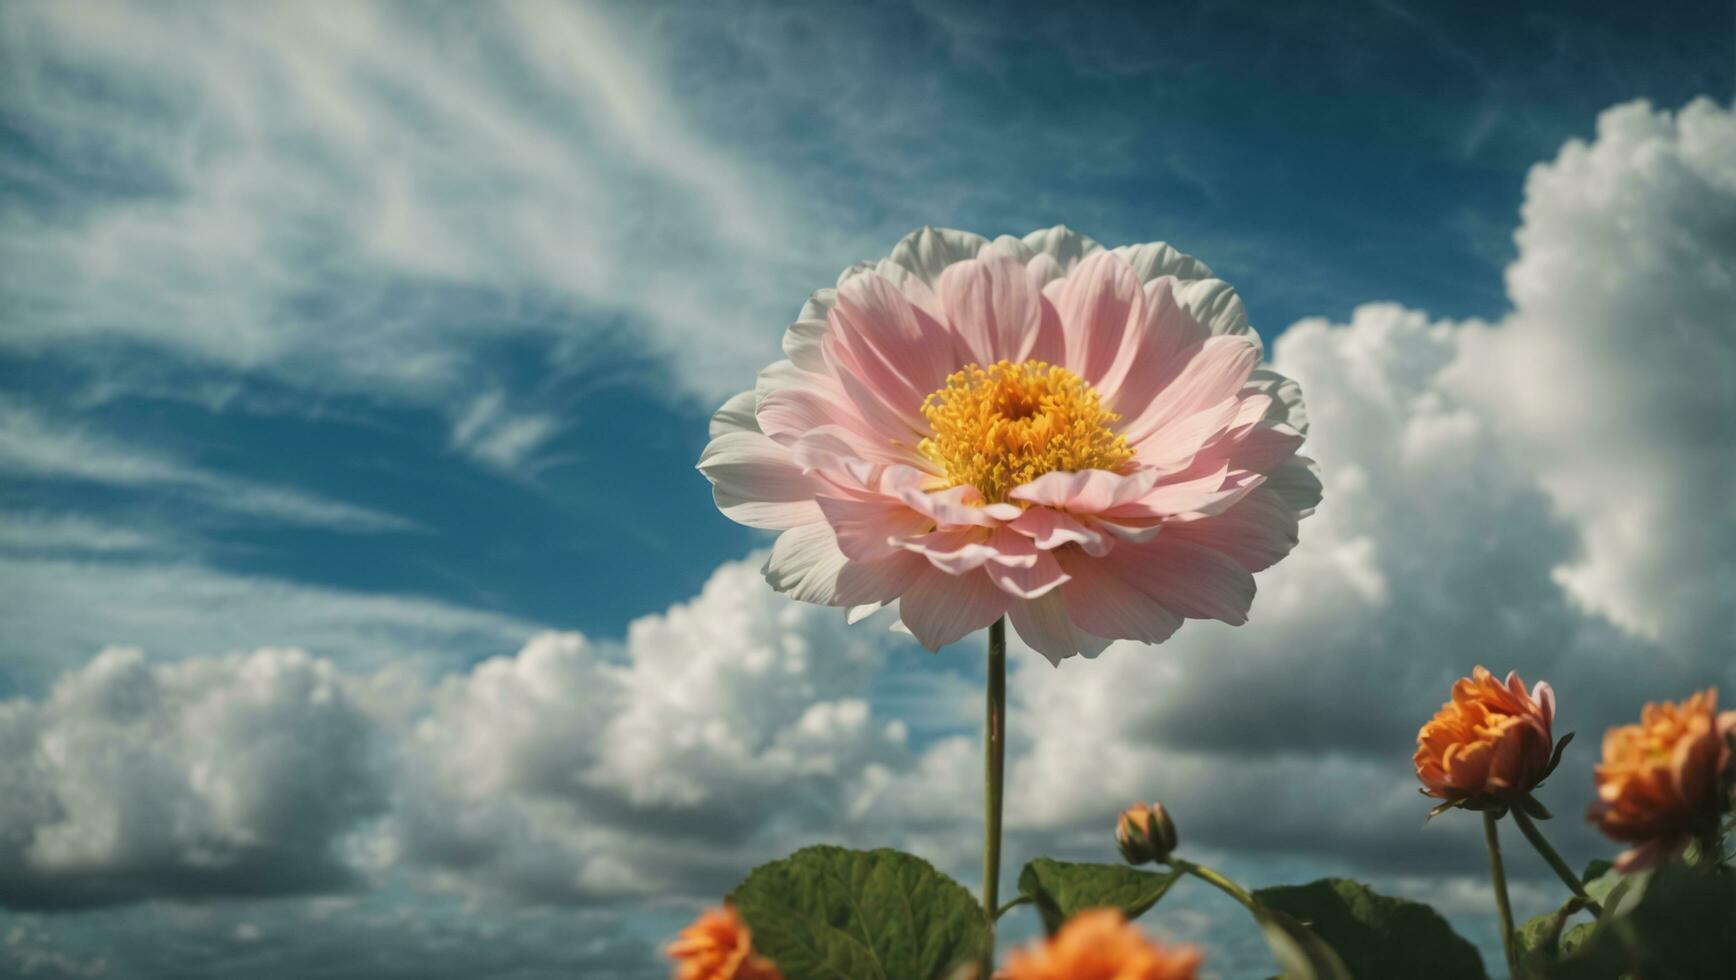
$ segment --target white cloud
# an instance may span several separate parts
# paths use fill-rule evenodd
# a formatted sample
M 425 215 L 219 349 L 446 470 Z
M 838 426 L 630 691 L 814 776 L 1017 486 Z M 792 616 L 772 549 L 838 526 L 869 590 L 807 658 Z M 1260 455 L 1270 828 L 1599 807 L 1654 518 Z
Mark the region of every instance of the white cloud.
M 361 533 L 412 530 L 419 525 L 405 518 L 295 490 L 224 475 L 189 463 L 163 451 L 123 443 L 78 424 L 48 418 L 31 408 L 13 401 L 0 399 L 0 471 L 35 478 L 82 481 L 134 488 L 164 489 L 185 494 L 201 503 L 232 512 L 272 521 Z
M 626 29 L 592 6 L 524 3 L 500 9 L 497 17 L 395 4 L 351 4 L 316 15 L 296 4 L 61 7 L 50 4 L 11 5 L 2 16 L 5 58 L 0 107 L 57 165 L 13 173 L 24 193 L 74 206 L 12 208 L 0 215 L 0 259 L 8 268 L 3 343 L 18 349 L 59 349 L 97 337 L 143 341 L 220 367 L 271 373 L 297 384 L 433 403 L 470 392 L 475 357 L 504 337 L 553 340 L 575 332 L 675 364 L 675 395 L 718 397 L 775 351 L 776 326 L 794 313 L 815 258 L 786 227 L 792 213 L 776 187 L 711 144 L 665 89 L 660 36 Z
M 1534 167 L 1527 182 L 1518 258 L 1506 273 L 1515 312 L 1468 355 L 1464 381 L 1491 419 L 1531 461 L 1555 508 L 1579 528 L 1583 549 L 1555 570 L 1560 582 L 1579 600 L 1623 626 L 1673 645 L 1729 644 L 1736 635 L 1736 517 L 1729 488 L 1736 485 L 1736 202 L 1736 115 L 1703 98 L 1672 114 L 1637 101 L 1602 113 L 1593 142 L 1570 142 L 1554 161 Z
M 512 657 L 494 659 L 442 684 L 406 746 L 400 802 L 389 830 L 398 860 L 432 870 L 444 885 L 532 901 L 590 902 L 624 894 L 651 895 L 725 885 L 744 863 L 833 823 L 844 790 L 872 765 L 902 764 L 908 758 L 902 724 L 876 716 L 863 695 L 890 641 L 881 631 L 850 630 L 835 610 L 797 605 L 766 590 L 754 562 L 730 562 L 718 569 L 695 600 L 634 622 L 620 652 L 600 651 L 577 634 L 544 634 Z
M 373 594 L 305 584 L 281 578 L 227 572 L 192 561 L 20 554 L 0 556 L 0 614 L 7 627 L 0 637 L 0 689 L 36 690 L 51 681 L 69 659 L 74 662 L 120 639 L 157 657 L 209 657 L 271 643 L 313 650 L 354 670 L 398 662 L 426 671 L 452 670 L 497 650 L 514 648 L 539 627 L 509 616 L 407 595 Z
M 508 472 L 516 471 L 532 461 L 531 456 L 562 429 L 562 425 L 555 416 L 544 413 L 516 414 L 507 409 L 503 392 L 497 390 L 478 395 L 453 423 L 450 438 L 452 447 L 487 464 Z
M 100 904 L 158 895 L 245 894 L 330 890 L 346 886 L 352 875 L 337 849 L 344 835 L 384 807 L 386 798 L 371 721 L 346 697 L 333 664 L 293 650 L 262 650 L 249 655 L 149 667 L 137 650 L 111 649 L 59 681 L 46 700 L 0 702 L 0 785 L 0 902 L 41 906 Z

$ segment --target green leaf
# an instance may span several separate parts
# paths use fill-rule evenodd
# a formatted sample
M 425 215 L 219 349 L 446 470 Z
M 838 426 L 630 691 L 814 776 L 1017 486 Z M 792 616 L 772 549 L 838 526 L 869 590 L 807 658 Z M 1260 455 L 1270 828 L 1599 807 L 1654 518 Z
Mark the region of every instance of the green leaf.
M 1582 938 L 1576 950 L 1543 973 L 1551 980 L 1608 980 L 1625 975 L 1661 980 L 1730 976 L 1736 972 L 1736 878 L 1674 863 L 1655 869 L 1625 913 L 1608 917 Z
M 890 849 L 863 851 L 818 845 L 755 869 L 727 898 L 752 931 L 754 948 L 774 962 L 788 980 L 926 980 L 947 976 L 956 967 L 979 960 L 991 939 L 987 921 L 970 892 L 919 858 Z
M 1020 893 L 1031 898 L 1040 913 L 1046 929 L 1052 936 L 1068 918 L 1088 908 L 1107 907 L 1119 908 L 1131 921 L 1147 911 L 1163 896 L 1180 876 L 1180 872 L 1155 873 L 1140 871 L 1126 865 L 1075 863 L 1039 858 L 1027 863 L 1017 881 Z
M 1426 904 L 1384 896 L 1356 882 L 1342 879 L 1323 879 L 1303 886 L 1283 886 L 1258 890 L 1254 896 L 1264 905 L 1303 922 L 1341 957 L 1351 976 L 1359 978 L 1405 977 L 1409 980 L 1476 980 L 1487 976 L 1476 948 L 1453 931 L 1444 918 Z
M 1278 909 L 1263 907 L 1255 914 L 1267 943 L 1278 963 L 1280 970 L 1278 980 L 1354 980 L 1344 961 L 1332 947 L 1307 926 L 1290 915 Z
M 1581 876 L 1582 884 L 1588 885 L 1609 873 L 1613 870 L 1613 864 L 1609 861 L 1601 859 L 1594 859 L 1588 862 Z

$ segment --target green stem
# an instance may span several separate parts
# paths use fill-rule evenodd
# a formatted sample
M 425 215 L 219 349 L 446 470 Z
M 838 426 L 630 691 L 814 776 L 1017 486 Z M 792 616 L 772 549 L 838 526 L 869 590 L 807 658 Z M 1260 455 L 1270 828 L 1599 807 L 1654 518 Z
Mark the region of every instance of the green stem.
M 1210 884 L 1229 895 L 1249 910 L 1257 915 L 1261 912 L 1255 899 L 1242 887 L 1213 869 L 1181 859 L 1172 857 L 1168 862 L 1171 867 L 1200 879 Z
M 1603 913 L 1602 907 L 1589 896 L 1577 876 L 1543 836 L 1531 817 L 1516 806 L 1511 812 L 1522 833 L 1571 892 L 1583 901 L 1594 916 L 1601 917 Z
M 1002 904 L 996 911 L 994 917 L 997 920 L 1012 909 L 1021 905 L 1033 903 L 1034 899 L 1028 895 L 1019 895 Z
M 982 903 L 984 911 L 992 924 L 998 914 L 998 898 L 1001 851 L 1006 699 L 1006 626 L 1004 618 L 989 626 L 985 739 L 985 795 Z M 993 942 L 985 953 L 984 978 L 992 974 Z
M 1490 860 L 1490 870 L 1500 922 L 1502 943 L 1510 975 L 1515 978 L 1519 976 L 1513 921 L 1497 828 L 1497 818 L 1491 810 L 1484 810 L 1483 815 L 1486 842 Z

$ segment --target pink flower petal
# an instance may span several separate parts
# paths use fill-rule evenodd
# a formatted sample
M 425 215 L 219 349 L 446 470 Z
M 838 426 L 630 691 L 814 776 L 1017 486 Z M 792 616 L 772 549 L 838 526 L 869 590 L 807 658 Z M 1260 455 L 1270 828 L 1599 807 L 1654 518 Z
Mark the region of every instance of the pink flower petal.
M 1071 543 L 1080 544 L 1088 553 L 1099 554 L 1109 546 L 1101 532 L 1082 523 L 1065 513 L 1042 506 L 1033 506 L 1025 511 L 1009 524 L 1013 529 L 1032 538 L 1038 548 L 1049 550 Z
M 926 516 L 912 510 L 899 501 L 882 498 L 848 498 L 821 496 L 817 500 L 824 517 L 835 533 L 840 550 L 849 558 L 859 561 L 879 560 L 903 549 L 895 541 L 926 533 L 933 528 L 933 522 Z
M 1229 401 L 1236 400 L 1258 360 L 1259 348 L 1253 341 L 1241 336 L 1222 336 L 1210 338 L 1181 355 L 1187 359 L 1185 367 L 1132 418 L 1124 417 L 1122 434 L 1135 446 L 1167 427 L 1195 414 Z
M 939 277 L 940 301 L 948 323 L 964 346 L 969 361 L 989 366 L 1003 359 L 1015 362 L 1026 360 L 1037 342 L 1042 312 L 1042 297 L 1026 276 L 1024 267 L 1011 257 L 990 246 L 975 259 L 950 265 Z
M 829 525 L 821 522 L 787 530 L 779 536 L 762 571 L 772 588 L 797 600 L 816 604 L 848 607 L 890 601 L 898 596 L 912 576 L 922 570 L 926 563 L 920 557 L 901 552 L 883 560 L 868 562 L 852 562 L 841 553 Z
M 1046 290 L 1058 312 L 1066 343 L 1066 368 L 1094 385 L 1106 376 L 1126 346 L 1125 341 L 1131 324 L 1144 322 L 1144 293 L 1141 283 L 1125 259 L 1110 252 L 1099 251 L 1082 260 L 1064 280 L 1057 281 Z
M 1016 600 L 1013 596 L 996 587 L 985 572 L 979 570 L 955 576 L 931 567 L 925 567 L 913 574 L 899 601 L 900 618 L 915 638 L 931 651 L 958 640 L 974 630 L 985 628 L 1005 613 Z
M 697 467 L 713 485 L 715 503 L 728 518 L 749 526 L 772 529 L 792 528 L 824 518 L 813 498 L 822 486 L 801 471 L 788 449 L 757 432 L 739 430 L 727 432 L 712 440 L 703 452 Z
M 1174 523 L 1167 526 L 1167 533 L 1223 553 L 1236 561 L 1251 572 L 1261 571 L 1288 555 L 1298 542 L 1298 515 L 1275 493 L 1263 487 L 1254 491 L 1223 513 L 1193 521 Z
M 1037 598 L 1014 603 L 1008 613 L 1009 622 L 1022 640 L 1057 666 L 1063 659 L 1078 654 L 1095 658 L 1111 641 L 1106 638 L 1092 635 L 1079 628 L 1070 618 L 1060 590 L 1054 590 Z
M 1144 594 L 1149 600 L 1185 617 L 1217 619 L 1235 626 L 1244 623 L 1256 589 L 1251 572 L 1227 555 L 1191 541 L 1164 534 L 1147 543 L 1138 545 L 1124 543 L 1099 560 L 1081 556 L 1074 560 L 1063 557 L 1063 566 L 1078 583 L 1101 570 L 1100 580 L 1112 578 Z M 1090 624 L 1080 622 L 1082 628 L 1108 636 Z M 1097 564 L 1091 571 L 1081 571 L 1086 562 Z M 1071 608 L 1074 593 L 1066 593 Z
M 878 274 L 868 273 L 846 281 L 838 290 L 837 304 L 828 316 L 829 331 L 824 341 L 826 355 L 843 387 L 871 422 L 883 423 L 886 416 L 894 417 L 911 432 L 922 433 L 927 427 L 919 409 L 928 394 L 938 389 L 955 367 L 952 337 L 943 325 L 911 302 L 893 283 Z M 901 432 L 882 428 L 887 434 L 897 437 Z
M 1037 551 L 1034 556 L 1035 560 L 1027 567 L 1012 566 L 998 561 L 991 561 L 984 567 L 992 582 L 1000 589 L 1014 596 L 1024 599 L 1039 598 L 1065 583 L 1069 578 L 1051 552 Z
M 1012 490 L 1008 495 L 1015 499 L 1080 514 L 1090 514 L 1111 509 L 1137 499 L 1150 491 L 1161 475 L 1155 471 L 1142 471 L 1130 474 L 1120 474 L 1105 470 L 1086 470 L 1073 472 L 1051 472 Z
M 1060 591 L 1069 619 L 1080 629 L 1093 635 L 1155 644 L 1166 641 L 1182 624 L 1182 617 L 1168 609 L 1120 575 L 1102 559 L 1063 552 L 1060 557 L 1061 566 L 1072 577 Z

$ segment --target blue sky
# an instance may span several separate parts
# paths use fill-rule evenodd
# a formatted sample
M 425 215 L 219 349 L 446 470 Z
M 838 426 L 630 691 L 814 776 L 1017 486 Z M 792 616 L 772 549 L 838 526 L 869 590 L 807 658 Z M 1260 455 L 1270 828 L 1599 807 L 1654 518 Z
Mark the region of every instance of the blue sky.
M 730 570 L 770 539 L 722 519 L 694 467 L 710 410 L 768 361 L 805 295 L 924 223 L 999 235 L 1065 223 L 1110 244 L 1168 240 L 1236 285 L 1257 328 L 1340 427 L 1317 451 L 1343 507 L 1305 530 L 1301 554 L 1349 611 L 1330 624 L 1305 620 L 1281 577 L 1241 639 L 1208 632 L 1139 682 L 1189 688 L 1170 673 L 1222 648 L 1244 654 L 1187 700 L 1113 732 L 1130 759 L 1248 758 L 1276 773 L 1296 762 L 1296 736 L 1218 717 L 1208 692 L 1272 683 L 1284 650 L 1314 651 L 1393 696 L 1390 717 L 1325 722 L 1305 738 L 1367 800 L 1386 799 L 1375 747 L 1482 657 L 1539 669 L 1575 662 L 1590 718 L 1622 717 L 1621 664 L 1667 651 L 1657 693 L 1716 681 L 1733 629 L 1722 599 L 1736 519 L 1707 487 L 1730 472 L 1730 259 L 1729 102 L 1736 85 L 1736 20 L 1716 5 L 1201 5 L 1164 10 L 946 4 L 374 5 L 3 5 L 0 19 L 0 696 L 27 745 L 58 724 L 107 724 L 70 693 L 105 647 L 137 647 L 163 683 L 162 725 L 188 732 L 185 701 L 259 649 L 306 649 L 271 676 L 333 676 L 395 759 L 419 717 L 456 719 L 483 660 L 512 657 L 542 629 L 584 633 L 602 664 L 626 671 L 708 639 L 698 610 L 757 609 Z M 584 975 L 648 976 L 644 946 L 751 859 L 841 832 L 955 853 L 958 822 L 910 803 L 974 728 L 975 650 L 929 655 L 875 629 L 860 669 L 793 682 L 789 712 L 811 700 L 863 701 L 874 725 L 902 725 L 881 758 L 838 761 L 827 784 L 780 784 L 787 810 L 740 809 L 740 847 L 703 873 L 644 870 L 659 898 L 611 883 L 603 852 L 637 855 L 618 823 L 657 792 L 630 783 L 632 754 L 595 762 L 617 792 L 505 785 L 542 842 L 588 869 L 557 885 L 526 886 L 509 863 L 467 875 L 407 818 L 414 793 L 389 772 L 321 837 L 268 852 L 226 884 L 185 878 L 176 858 L 109 852 L 74 818 L 84 864 L 32 865 L 0 837 L 0 869 L 35 868 L 0 910 L 0 968 L 66 972 L 102 959 L 114 976 L 194 975 L 254 919 L 311 915 L 335 900 L 431 922 L 479 894 L 527 977 L 549 968 L 550 923 L 575 914 L 602 957 Z M 1317 817 L 1303 814 L 1261 843 L 1227 827 L 1206 843 L 1256 875 L 1294 867 Z M 1443 859 L 1344 839 L 1326 853 L 1417 890 L 1447 871 Z M 276 896 L 270 855 L 313 853 L 355 872 L 341 896 Z M 156 812 L 136 798 L 78 795 L 64 773 L 41 789 L 59 814 L 85 806 L 124 829 Z M 1088 815 L 1029 812 L 1031 846 L 1086 847 Z M 875 764 L 908 784 L 905 803 L 841 804 Z M 1398 531 L 1421 521 L 1466 528 L 1426 561 Z M 1026 709 L 1060 727 L 1068 701 L 1031 672 Z M 425 969 L 428 927 L 410 925 L 391 971 Z M 253 963 L 292 976 L 320 954 L 282 944 Z M 844 635 L 768 604 L 766 618 L 831 642 Z M 1480 649 L 1450 657 L 1436 634 L 1469 622 Z M 636 717 L 643 690 L 628 683 L 598 724 Z M 73 894 L 105 894 L 103 911 L 41 914 Z M 25 840 L 56 821 L 0 809 Z M 1081 812 L 1121 786 L 1111 777 L 1077 790 Z M 1562 386 L 1500 384 L 1550 365 Z M 1362 660 L 1361 645 L 1421 651 L 1404 660 Z M 229 900 L 248 873 L 271 899 Z M 257 837 L 267 818 L 213 815 Z M 1658 585 L 1670 568 L 1690 570 L 1694 588 Z

